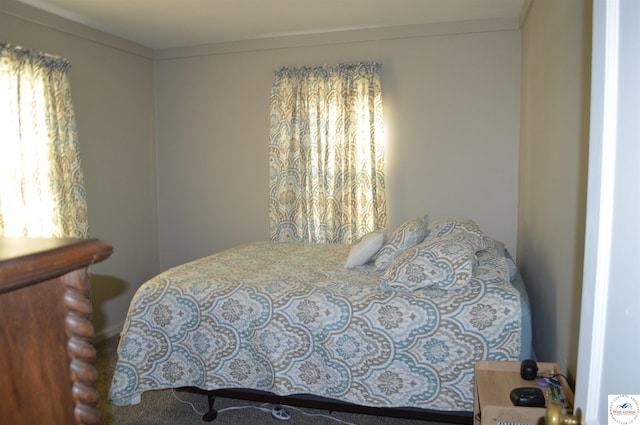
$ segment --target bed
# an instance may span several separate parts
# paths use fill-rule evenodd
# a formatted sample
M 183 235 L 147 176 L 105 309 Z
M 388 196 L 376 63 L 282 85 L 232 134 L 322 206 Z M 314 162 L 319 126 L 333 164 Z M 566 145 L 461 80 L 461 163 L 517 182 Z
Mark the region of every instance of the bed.
M 469 418 L 473 409 L 473 371 L 476 360 L 520 361 L 531 356 L 531 327 L 529 301 L 521 278 L 503 245 L 484 234 L 472 220 L 465 217 L 447 217 L 431 223 L 427 214 L 407 221 L 389 235 L 382 231 L 369 233 L 354 245 L 258 242 L 243 245 L 166 270 L 140 287 L 132 300 L 120 339 L 117 362 L 109 397 L 112 403 L 119 406 L 139 403 L 145 391 L 173 388 L 191 388 L 211 394 L 227 391 L 282 397 L 336 401 L 340 404 L 376 409 L 424 412 L 426 419 Z

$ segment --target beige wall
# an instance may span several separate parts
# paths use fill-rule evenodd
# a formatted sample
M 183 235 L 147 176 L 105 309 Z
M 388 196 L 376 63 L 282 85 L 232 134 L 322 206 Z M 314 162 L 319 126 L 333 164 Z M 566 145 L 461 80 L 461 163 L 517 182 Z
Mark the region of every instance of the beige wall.
M 292 38 L 157 52 L 156 73 L 160 251 L 162 268 L 167 267 L 248 241 L 268 239 L 268 171 L 269 99 L 273 70 L 283 66 L 333 64 L 341 62 L 378 61 L 382 63 L 382 85 L 387 142 L 387 184 L 389 225 L 392 229 L 406 219 L 428 212 L 435 218 L 453 214 L 473 217 L 485 232 L 504 241 L 513 254 L 516 249 L 516 226 L 520 85 L 520 33 L 516 23 L 485 23 L 414 28 L 409 31 L 375 31 Z
M 159 270 L 158 261 L 154 127 L 154 82 L 152 52 L 148 50 L 38 11 L 19 3 L 4 1 L 0 4 L 0 40 L 65 57 L 71 61 L 70 80 L 78 131 L 82 164 L 88 200 L 90 234 L 114 245 L 114 255 L 105 262 L 92 268 L 92 298 L 94 306 L 94 324 L 99 337 L 119 332 L 133 293 L 141 283 Z
M 382 82 L 387 130 L 389 226 L 394 228 L 404 220 L 429 211 L 433 219 L 454 213 L 473 217 L 488 234 L 504 241 L 514 256 L 516 251 L 517 187 L 520 91 L 520 32 L 517 21 L 488 21 L 297 37 L 155 52 L 63 20 L 16 2 L 4 0 L 0 6 L 0 39 L 66 57 L 72 62 L 71 85 L 77 117 L 92 234 L 114 244 L 114 257 L 92 269 L 95 326 L 100 336 L 117 334 L 134 291 L 148 278 L 167 267 L 242 243 L 268 239 L 267 181 L 268 105 L 273 70 L 283 65 L 312 65 L 375 60 L 382 63 Z
M 524 19 L 522 30 L 522 101 L 518 217 L 518 262 L 529 292 L 533 309 L 534 344 L 540 360 L 556 362 L 575 379 L 582 279 L 588 152 L 591 32 L 591 2 L 584 0 L 533 0 Z
M 114 257 L 92 269 L 96 331 L 103 335 L 115 334 L 122 323 L 132 294 L 143 281 L 163 268 L 244 242 L 267 238 L 267 166 L 268 100 L 272 71 L 281 66 L 376 60 L 381 62 L 388 144 L 388 187 L 390 227 L 427 210 L 435 218 L 452 213 L 473 216 L 487 233 L 505 241 L 511 252 L 516 254 L 531 296 L 534 316 L 534 340 L 539 358 L 556 361 L 571 375 L 575 374 L 581 283 L 587 157 L 591 0 L 528 0 L 528 13 L 524 14 L 521 32 L 511 23 L 498 22 L 457 24 L 269 40 L 157 52 L 97 32 L 9 0 L 0 3 L 0 39 L 66 57 L 74 64 L 70 73 L 79 133 L 92 234 L 114 244 Z M 522 111 L 520 116 L 520 77 L 522 81 Z M 158 168 L 159 200 L 157 196 L 156 164 Z

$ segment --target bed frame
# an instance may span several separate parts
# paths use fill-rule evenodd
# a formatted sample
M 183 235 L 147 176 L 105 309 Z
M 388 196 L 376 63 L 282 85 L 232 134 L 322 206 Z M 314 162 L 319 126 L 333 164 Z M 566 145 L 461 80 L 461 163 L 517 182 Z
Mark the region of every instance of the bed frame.
M 209 411 L 203 415 L 202 420 L 206 422 L 210 422 L 217 418 L 217 410 L 213 407 L 216 397 L 220 397 L 282 405 L 333 411 L 408 419 L 468 425 L 473 424 L 473 412 L 449 412 L 412 408 L 373 407 L 359 405 L 311 395 L 301 395 L 281 396 L 264 391 L 243 389 L 205 390 L 194 387 L 188 387 L 179 389 L 188 392 L 207 395 Z

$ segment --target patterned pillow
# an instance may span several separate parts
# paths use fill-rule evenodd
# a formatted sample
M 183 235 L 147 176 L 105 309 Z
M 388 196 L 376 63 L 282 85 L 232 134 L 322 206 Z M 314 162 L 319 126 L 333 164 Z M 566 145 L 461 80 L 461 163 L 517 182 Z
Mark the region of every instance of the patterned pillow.
M 484 249 L 484 235 L 480 228 L 474 221 L 466 217 L 452 216 L 443 218 L 429 224 L 429 232 L 425 240 L 433 239 L 456 233 L 465 233 L 476 236 L 481 247 Z
M 365 264 L 375 255 L 384 243 L 385 235 L 384 229 L 379 231 L 374 231 L 366 234 L 355 244 L 351 247 L 345 267 L 347 268 L 351 268 Z
M 379 271 L 386 270 L 396 258 L 406 250 L 422 242 L 425 238 L 428 232 L 428 213 L 423 216 L 409 220 L 398 227 L 378 252 L 375 261 L 375 269 Z
M 450 235 L 428 240 L 417 246 L 406 251 L 393 262 L 383 275 L 383 278 L 389 286 L 404 288 L 412 290 L 428 287 L 434 287 L 447 290 L 459 289 L 465 286 L 471 279 L 476 259 L 475 253 L 480 249 L 476 237 L 465 233 L 455 233 Z

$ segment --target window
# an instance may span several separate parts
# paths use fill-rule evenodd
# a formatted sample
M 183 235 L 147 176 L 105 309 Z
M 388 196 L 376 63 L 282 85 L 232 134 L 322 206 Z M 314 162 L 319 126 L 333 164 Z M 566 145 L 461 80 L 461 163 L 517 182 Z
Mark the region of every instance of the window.
M 86 237 L 88 232 L 86 200 L 80 164 L 75 122 L 67 74 L 70 64 L 66 60 L 0 42 L 0 235 L 38 237 Z
M 271 126 L 269 151 L 270 171 L 270 232 L 272 241 L 335 243 L 349 243 L 366 233 L 386 226 L 386 204 L 384 175 L 382 102 L 379 71 L 381 65 L 373 62 L 354 65 L 346 64 L 313 68 L 283 68 L 275 72 L 271 96 Z

